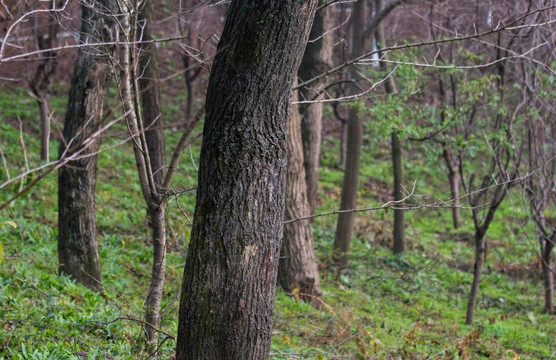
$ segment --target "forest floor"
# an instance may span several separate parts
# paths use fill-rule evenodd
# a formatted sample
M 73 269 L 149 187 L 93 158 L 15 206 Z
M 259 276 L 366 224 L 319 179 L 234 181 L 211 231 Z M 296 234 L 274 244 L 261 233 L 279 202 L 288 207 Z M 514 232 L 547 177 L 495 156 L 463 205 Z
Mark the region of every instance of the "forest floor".
M 451 227 L 451 210 L 446 208 L 413 210 L 406 213 L 407 254 L 395 257 L 389 250 L 392 212 L 385 210 L 357 214 L 349 271 L 339 274 L 328 265 L 334 236 L 336 216 L 324 216 L 314 219 L 313 228 L 323 290 L 320 309 L 316 309 L 277 289 L 272 348 L 272 359 L 552 359 L 556 357 L 556 320 L 543 313 L 543 292 L 534 231 L 528 220 L 527 206 L 517 191 L 502 205 L 487 235 L 490 244 L 477 307 L 475 325 L 464 325 L 465 312 L 473 267 L 472 221 L 470 213 L 462 209 L 463 225 L 458 231 Z M 96 294 L 57 273 L 57 231 L 56 174 L 51 174 L 0 213 L 0 359 L 143 359 L 141 322 L 151 267 L 151 246 L 145 211 L 129 143 L 115 147 L 125 136 L 125 128 L 117 126 L 103 139 L 97 186 L 97 214 L 104 293 Z M 161 359 L 171 359 L 175 343 L 179 292 L 195 199 L 194 190 L 170 200 L 170 235 L 167 277 L 162 306 Z M 36 116 L 32 104 L 21 104 L 16 93 L 2 92 L 0 109 L 12 109 L 0 115 L 0 145 L 12 177 L 26 169 L 16 117 L 26 124 L 22 135 L 31 168 L 39 165 L 37 129 L 28 122 Z M 379 206 L 391 199 L 390 182 L 391 174 L 387 144 L 366 136 L 360 181 L 359 207 Z M 422 204 L 448 198 L 447 178 L 439 161 L 426 163 L 420 149 L 406 149 L 404 185 L 410 190 L 415 183 L 415 195 L 409 201 Z M 343 173 L 337 166 L 338 142 L 327 136 L 323 146 L 319 213 L 338 208 Z M 184 189 L 195 186 L 199 139 L 185 154 L 175 185 Z M 0 193 L 1 204 L 20 188 L 20 181 Z M 169 150 L 179 137 L 179 131 L 167 131 Z M 32 174 L 22 179 L 23 186 L 33 180 L 37 175 Z M 3 169 L 0 173 L 0 184 L 8 179 Z M 57 153 L 57 141 L 51 143 L 53 155 Z

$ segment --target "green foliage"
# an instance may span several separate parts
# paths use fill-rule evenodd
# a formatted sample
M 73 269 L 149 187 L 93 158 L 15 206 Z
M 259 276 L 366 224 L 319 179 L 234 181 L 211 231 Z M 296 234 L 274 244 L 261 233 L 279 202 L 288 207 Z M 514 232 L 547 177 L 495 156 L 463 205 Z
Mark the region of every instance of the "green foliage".
M 313 223 L 315 246 L 320 267 L 323 292 L 321 308 L 317 309 L 277 291 L 271 354 L 273 359 L 369 359 L 464 359 L 531 359 L 550 358 L 556 344 L 556 324 L 553 318 L 542 313 L 541 282 L 536 256 L 534 232 L 527 216 L 527 205 L 518 194 L 511 193 L 508 202 L 502 204 L 488 233 L 490 247 L 479 299 L 476 324 L 470 327 L 463 324 L 473 262 L 473 227 L 469 211 L 463 211 L 463 226 L 456 231 L 452 229 L 449 209 L 424 209 L 406 212 L 408 254 L 394 257 L 389 250 L 392 228 L 391 211 L 357 214 L 349 271 L 339 274 L 329 266 L 336 219 L 331 216 L 316 218 Z M 143 202 L 138 188 L 132 151 L 129 144 L 113 147 L 122 140 L 123 127 L 115 127 L 104 140 L 99 158 L 99 175 L 96 198 L 104 293 L 97 294 L 58 274 L 56 244 L 57 230 L 56 177 L 53 173 L 0 214 L 0 239 L 5 258 L 0 264 L 0 359 L 143 359 L 141 323 L 130 319 L 143 319 L 143 299 L 148 287 L 151 267 L 151 252 Z M 422 85 L 413 70 L 400 67 L 395 76 L 407 76 L 408 81 L 399 81 L 406 100 L 386 99 L 374 116 L 393 114 L 393 124 L 371 124 L 386 137 L 393 128 L 408 136 L 422 136 L 448 123 L 461 125 L 461 114 L 470 110 L 463 101 L 461 109 L 446 109 L 446 123 L 440 123 L 439 108 L 418 104 L 415 91 Z M 180 210 L 192 217 L 195 195 L 192 190 L 170 201 L 170 232 L 167 281 L 164 291 L 162 309 L 168 309 L 160 328 L 174 336 L 177 330 L 178 297 L 190 225 Z M 366 146 L 362 156 L 358 207 L 378 205 L 388 201 L 391 176 L 388 147 L 380 138 L 366 134 Z M 443 169 L 438 164 L 438 148 L 433 152 L 420 143 L 406 153 L 406 188 L 416 181 L 418 194 L 430 194 L 414 201 L 446 198 L 449 194 Z M 343 173 L 337 167 L 338 141 L 327 137 L 323 144 L 319 212 L 337 210 Z M 0 117 L 0 142 L 3 152 L 8 155 L 11 177 L 24 168 L 18 130 Z M 174 185 L 184 190 L 195 185 L 200 144 L 195 143 L 185 154 Z M 467 139 L 455 136 L 448 143 L 467 148 L 471 157 L 486 151 L 479 136 Z M 481 78 L 467 89 L 466 96 L 480 98 L 479 91 L 488 92 L 490 80 Z M 160 334 L 161 359 L 171 359 L 176 343 Z M 32 164 L 38 164 L 36 137 L 23 133 Z M 173 148 L 181 133 L 170 130 L 166 132 L 169 150 Z M 18 188 L 19 184 L 0 193 L 0 201 L 5 201 Z M 490 140 L 502 139 L 500 134 L 488 134 Z M 416 119 L 404 130 L 404 119 Z M 455 69 L 451 74 L 463 76 Z M 0 181 L 7 180 L 2 171 Z

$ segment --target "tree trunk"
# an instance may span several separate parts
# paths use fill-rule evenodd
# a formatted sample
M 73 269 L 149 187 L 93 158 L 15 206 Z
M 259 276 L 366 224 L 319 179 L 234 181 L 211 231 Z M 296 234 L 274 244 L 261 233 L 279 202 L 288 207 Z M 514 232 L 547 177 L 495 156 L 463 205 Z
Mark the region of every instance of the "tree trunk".
M 397 131 L 393 130 L 391 134 L 392 159 L 393 175 L 394 201 L 400 201 L 404 198 L 402 186 L 403 176 L 402 150 L 400 138 Z M 405 252 L 405 222 L 403 209 L 394 209 L 393 228 L 393 254 L 401 254 Z M 385 46 L 384 35 L 384 27 L 382 21 L 376 26 L 375 35 L 376 45 L 379 50 Z M 393 77 L 388 77 L 385 82 L 385 89 L 388 96 L 396 96 L 397 91 L 397 87 Z M 378 15 L 383 9 L 383 5 L 381 0 L 375 0 L 376 7 L 375 11 Z M 386 63 L 381 60 L 380 65 L 381 70 L 385 71 L 388 67 Z M 380 51 L 379 55 L 380 59 L 388 57 Z
M 80 48 L 71 85 L 66 116 L 64 123 L 63 137 L 59 149 L 59 158 L 66 158 L 72 155 L 79 155 L 78 159 L 71 161 L 59 171 L 58 205 L 59 209 L 59 231 L 58 244 L 60 272 L 73 277 L 76 281 L 96 290 L 101 290 L 99 256 L 96 236 L 95 193 L 97 162 L 96 152 L 99 146 L 99 137 L 92 138 L 93 134 L 102 124 L 103 107 L 106 90 L 109 85 L 111 72 L 109 63 L 112 49 L 110 46 L 90 46 Z M 80 37 L 81 43 L 96 43 L 100 41 L 111 41 L 116 35 L 109 33 L 116 30 L 108 10 L 114 9 L 113 0 L 100 0 L 93 3 L 82 6 L 82 24 Z
M 348 117 L 346 161 L 342 190 L 340 209 L 345 210 L 354 209 L 356 205 L 362 138 L 363 127 L 361 118 L 356 107 L 350 107 Z M 353 230 L 354 212 L 342 213 L 338 216 L 333 252 L 333 262 L 340 268 L 345 268 L 348 264 L 348 254 Z M 365 29 L 367 12 L 365 0 L 360 0 L 354 3 L 352 29 L 352 50 L 351 57 L 354 58 L 362 54 L 364 50 L 364 40 L 361 29 Z M 361 78 L 354 66 L 351 72 L 351 78 L 355 82 Z M 352 94 L 357 91 L 356 87 L 352 86 Z
M 28 80 L 30 88 L 37 101 L 39 108 L 41 136 L 41 148 L 40 157 L 42 161 L 49 161 L 50 122 L 51 118 L 49 99 L 52 93 L 52 80 L 57 68 L 58 63 L 56 51 L 48 51 L 57 45 L 57 37 L 60 27 L 55 10 L 48 13 L 47 24 L 46 34 L 40 30 L 37 18 L 33 18 L 34 26 L 34 33 L 38 49 L 45 52 L 39 55 L 39 62 L 32 78 Z M 46 6 L 50 9 L 56 9 L 56 0 L 49 0 Z
M 275 289 L 281 239 L 283 234 L 284 199 L 286 168 L 286 134 L 292 83 L 297 72 L 316 7 L 316 1 L 296 0 L 235 0 L 231 4 L 210 76 L 206 102 L 206 116 L 200 164 L 196 206 L 190 243 L 185 266 L 180 307 L 176 359 L 265 359 L 269 357 Z
M 459 193 L 460 180 L 458 172 L 458 164 L 451 160 L 448 152 L 445 148 L 443 151 L 443 157 L 445 161 L 446 166 L 448 170 L 448 178 L 450 183 L 450 187 L 452 203 L 452 215 L 453 225 L 454 229 L 458 229 L 461 225 L 461 221 Z
M 403 199 L 402 181 L 403 177 L 402 152 L 400 140 L 396 131 L 391 133 L 392 149 L 393 178 L 394 192 L 394 200 L 399 201 Z M 400 209 L 394 209 L 393 238 L 393 254 L 400 254 L 405 252 L 405 229 L 404 210 Z
M 339 169 L 345 170 L 347 154 L 348 132 L 348 125 L 347 121 L 342 121 L 341 128 L 340 149 Z
M 322 131 L 323 104 L 318 102 L 311 104 L 303 104 L 299 106 L 300 112 L 302 117 L 301 124 L 303 147 L 303 157 L 307 188 L 307 195 L 309 206 L 309 214 L 313 213 L 318 200 L 318 177 Z M 315 17 L 309 38 L 316 41 L 308 42 L 298 73 L 299 79 L 308 80 L 328 70 L 331 64 L 332 48 L 332 35 L 323 36 L 330 22 L 332 8 L 328 6 L 318 11 Z M 313 83 L 307 88 L 300 89 L 300 100 L 320 101 L 325 97 L 321 89 L 327 80 L 324 78 Z M 322 4 L 326 1 L 321 0 L 318 4 Z
M 317 304 L 314 297 L 321 295 L 318 268 L 314 251 L 311 223 L 308 219 L 285 224 L 278 273 L 278 282 L 285 291 L 291 293 L 297 289 L 304 300 Z M 287 146 L 288 154 L 285 205 L 285 219 L 295 219 L 311 214 L 307 197 L 307 189 L 305 181 L 305 169 L 303 165 L 303 152 L 301 138 L 301 119 L 298 106 L 293 105 L 290 114 L 290 119 L 288 127 Z M 292 98 L 297 98 L 297 91 Z
M 50 108 L 48 103 L 48 99 L 41 96 L 41 97 L 37 99 L 39 105 L 41 125 L 41 161 L 49 161 L 49 152 L 50 130 Z
M 484 262 L 486 253 L 486 249 L 485 232 L 477 230 L 475 233 L 475 260 L 473 278 L 472 284 L 467 307 L 466 320 L 466 325 L 471 325 L 474 320 L 474 316 L 479 290 L 480 282 L 482 274 L 482 269 Z
M 544 248 L 542 252 L 542 267 L 544 280 L 545 292 L 545 312 L 548 314 L 554 314 L 554 270 L 551 264 L 551 257 L 552 251 L 555 245 L 556 237 L 556 229 L 555 229 L 551 238 L 545 237 L 544 244 Z
M 141 98 L 143 127 L 145 131 L 146 147 L 156 191 L 158 193 L 163 193 L 168 189 L 162 189 L 165 175 L 165 141 L 160 100 L 159 72 L 156 47 L 152 44 L 145 44 L 140 47 L 139 63 L 141 76 L 138 82 Z M 166 255 L 166 235 L 165 231 L 166 219 L 164 206 L 148 203 L 147 210 L 152 233 L 153 251 L 153 263 L 150 286 L 145 304 L 146 308 L 145 321 L 152 326 L 145 326 L 146 342 L 146 349 L 149 354 L 156 350 L 158 334 L 156 330 L 160 324 L 160 305 L 165 279 Z M 146 0 L 139 14 L 139 20 L 141 24 L 140 33 L 145 41 L 152 40 L 150 25 L 153 20 L 152 0 Z
M 454 229 L 458 229 L 461 225 L 461 213 L 460 209 L 459 188 L 459 177 L 456 171 L 450 171 L 449 174 L 450 187 L 452 203 L 452 213 L 453 225 Z
M 156 186 L 158 190 L 162 185 L 165 173 L 164 169 L 165 165 L 165 140 L 163 128 L 162 113 L 160 101 L 160 91 L 158 62 L 156 46 L 152 44 L 143 44 L 140 48 L 139 64 L 141 71 L 138 73 L 142 75 L 139 80 L 139 86 L 141 97 L 143 126 L 145 133 L 151 166 Z M 143 38 L 139 40 L 149 41 L 153 39 L 150 30 L 150 25 L 153 20 L 152 0 L 146 0 L 139 14 L 139 20 L 142 26 L 141 31 Z
M 166 220 L 165 207 L 162 205 L 157 207 L 151 207 L 149 210 L 151 224 L 153 245 L 153 263 L 149 291 L 145 302 L 146 306 L 145 322 L 153 326 L 146 325 L 145 329 L 146 337 L 146 348 L 148 353 L 151 354 L 156 350 L 157 345 L 158 334 L 156 330 L 160 325 L 160 307 L 165 279 L 166 259 Z

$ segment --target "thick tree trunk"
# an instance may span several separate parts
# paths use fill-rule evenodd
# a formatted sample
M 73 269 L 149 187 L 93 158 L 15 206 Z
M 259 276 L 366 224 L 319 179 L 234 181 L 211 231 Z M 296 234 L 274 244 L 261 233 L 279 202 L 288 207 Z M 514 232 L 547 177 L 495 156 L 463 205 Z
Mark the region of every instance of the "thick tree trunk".
M 61 159 L 78 153 L 80 158 L 70 162 L 59 171 L 58 205 L 59 209 L 59 231 L 58 244 L 60 271 L 72 277 L 77 281 L 95 290 L 101 290 L 99 256 L 96 236 L 95 189 L 97 162 L 96 154 L 99 144 L 99 137 L 91 138 L 96 130 L 101 126 L 105 93 L 110 81 L 110 58 L 111 46 L 92 46 L 80 48 L 71 85 L 63 133 L 64 137 L 60 143 L 59 154 Z M 116 31 L 113 25 L 114 19 L 108 15 L 108 10 L 114 8 L 113 0 L 100 0 L 82 7 L 82 23 L 80 39 L 81 43 L 96 43 L 100 41 L 109 41 L 116 36 L 109 31 Z
M 309 213 L 312 214 L 318 201 L 318 177 L 322 131 L 323 103 L 304 104 L 299 107 L 302 118 L 301 125 L 303 148 L 303 157 L 307 188 L 307 195 L 309 206 Z M 316 13 L 309 38 L 316 41 L 308 42 L 298 73 L 299 79 L 308 80 L 328 70 L 331 64 L 332 48 L 332 35 L 323 36 L 330 22 L 332 7 L 325 7 Z M 300 88 L 301 100 L 319 101 L 323 99 L 324 93 L 320 91 L 326 80 L 324 78 L 311 84 L 309 88 Z M 323 0 L 318 3 L 323 4 Z
M 468 302 L 467 307 L 466 320 L 465 324 L 470 325 L 473 323 L 476 306 L 479 290 L 480 282 L 482 274 L 482 270 L 485 258 L 486 253 L 486 249 L 485 232 L 477 230 L 475 233 L 475 261 L 474 268 L 473 279 Z
M 290 293 L 297 289 L 303 299 L 317 304 L 314 297 L 321 295 L 318 268 L 314 251 L 311 223 L 308 219 L 285 224 L 278 274 L 278 282 L 285 291 Z M 307 189 L 305 181 L 305 169 L 303 165 L 303 152 L 301 138 L 301 117 L 297 106 L 293 104 L 290 115 L 287 140 L 288 162 L 286 182 L 285 211 L 285 220 L 294 219 L 306 216 L 311 214 L 307 197 Z M 297 91 L 292 98 L 297 99 Z
M 403 172 L 401 144 L 397 132 L 393 131 L 391 135 L 392 147 L 393 180 L 394 190 L 394 200 L 399 201 L 404 198 L 402 186 Z M 394 209 L 393 236 L 393 254 L 400 254 L 405 252 L 405 227 L 404 210 L 400 209 Z M 402 204 L 397 204 L 401 206 Z
M 343 182 L 340 209 L 345 210 L 355 209 L 356 204 L 359 172 L 363 130 L 362 119 L 359 115 L 356 107 L 349 108 L 347 136 L 346 163 Z M 338 216 L 333 252 L 333 260 L 336 266 L 343 268 L 347 267 L 348 263 L 348 254 L 353 230 L 354 212 L 342 213 Z M 352 29 L 352 50 L 351 57 L 354 58 L 362 54 L 364 50 L 364 40 L 361 29 L 365 29 L 367 12 L 366 1 L 360 0 L 354 3 Z M 361 78 L 357 69 L 353 68 L 351 72 L 351 78 L 355 83 Z M 355 85 L 352 90 L 353 94 L 357 91 Z
M 180 307 L 176 359 L 267 359 L 269 355 L 276 279 L 283 226 L 286 165 L 286 136 L 291 87 L 300 62 L 316 7 L 316 1 L 296 0 L 237 0 L 232 2 L 210 76 L 206 105 L 206 116 L 200 164 L 196 206 L 191 239 L 185 266 Z

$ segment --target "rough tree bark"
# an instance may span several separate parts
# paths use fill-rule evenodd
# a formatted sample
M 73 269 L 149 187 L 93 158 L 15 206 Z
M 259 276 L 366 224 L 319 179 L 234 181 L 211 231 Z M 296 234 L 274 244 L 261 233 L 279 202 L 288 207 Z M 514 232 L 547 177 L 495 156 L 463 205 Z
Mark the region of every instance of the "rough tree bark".
M 309 214 L 313 214 L 318 200 L 318 177 L 322 128 L 323 104 L 318 102 L 311 104 L 302 104 L 298 107 L 302 117 L 301 124 L 303 147 L 303 157 L 307 189 L 307 197 L 309 205 Z M 331 65 L 333 39 L 332 35 L 324 35 L 331 21 L 331 7 L 327 6 L 318 11 L 315 17 L 305 52 L 298 73 L 298 77 L 303 80 L 308 80 L 328 70 Z M 313 83 L 308 87 L 300 89 L 300 100 L 310 100 L 315 101 L 322 100 L 325 94 L 321 90 L 327 79 L 324 78 Z M 326 3 L 322 0 L 318 4 Z
M 283 226 L 286 165 L 286 138 L 288 114 L 292 83 L 297 72 L 316 7 L 316 1 L 300 0 L 237 0 L 232 2 L 211 72 L 206 101 L 206 117 L 200 163 L 196 205 L 191 240 L 186 259 L 180 306 L 176 359 L 267 359 L 269 355 L 276 279 Z
M 362 125 L 362 119 L 359 115 L 356 107 L 349 108 L 347 136 L 346 162 L 342 190 L 340 210 L 345 210 L 354 209 L 356 204 L 361 151 L 363 126 Z M 338 216 L 334 245 L 333 248 L 333 261 L 338 268 L 345 268 L 348 264 L 348 254 L 353 230 L 354 212 L 342 213 Z M 362 54 L 364 50 L 365 39 L 361 30 L 366 28 L 367 7 L 365 0 L 360 0 L 354 3 L 352 29 L 352 47 L 351 58 L 354 58 Z M 351 71 L 351 79 L 356 83 L 361 77 L 354 66 Z M 352 89 L 353 94 L 357 91 L 355 85 Z
M 278 282 L 285 291 L 291 293 L 296 289 L 299 291 L 301 298 L 316 305 L 315 297 L 321 295 L 318 267 L 314 251 L 313 238 L 310 219 L 285 223 L 278 273 Z M 285 220 L 307 216 L 311 214 L 307 196 L 305 169 L 303 165 L 303 153 L 301 137 L 301 117 L 298 106 L 294 105 L 290 111 L 287 140 L 288 161 L 286 183 L 285 210 Z M 297 99 L 297 91 L 294 91 L 293 100 Z
M 71 85 L 64 125 L 63 136 L 59 149 L 59 158 L 80 152 L 80 159 L 70 162 L 59 171 L 59 188 L 58 192 L 59 222 L 58 250 L 59 254 L 60 272 L 73 277 L 76 281 L 96 290 L 101 290 L 101 278 L 96 230 L 95 200 L 94 196 L 96 179 L 97 161 L 96 152 L 99 146 L 99 137 L 92 137 L 93 133 L 102 125 L 103 109 L 105 93 L 110 81 L 110 57 L 113 50 L 111 46 L 90 46 L 80 48 Z M 82 21 L 80 39 L 80 43 L 95 43 L 112 41 L 115 37 L 115 28 L 114 20 L 109 11 L 115 8 L 114 0 L 100 0 L 82 6 Z

